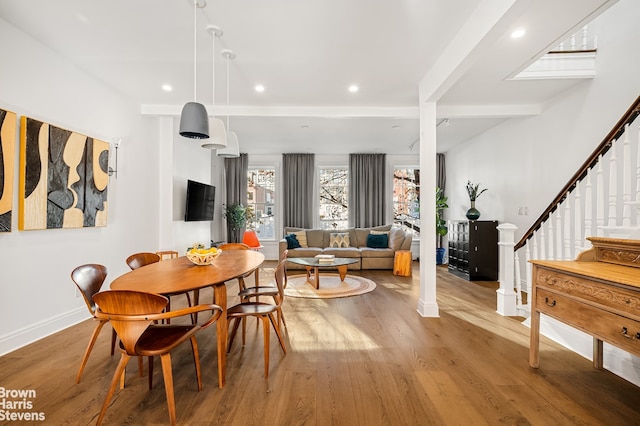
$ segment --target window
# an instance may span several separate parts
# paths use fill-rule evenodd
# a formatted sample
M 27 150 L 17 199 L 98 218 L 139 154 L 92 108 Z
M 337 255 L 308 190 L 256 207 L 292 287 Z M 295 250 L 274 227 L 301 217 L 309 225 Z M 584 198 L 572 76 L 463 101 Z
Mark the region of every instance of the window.
M 394 223 L 400 226 L 407 231 L 412 231 L 415 237 L 419 237 L 420 233 L 420 170 L 412 168 L 395 168 L 393 178 L 393 201 Z
M 275 169 L 271 168 L 249 169 L 247 177 L 248 184 L 247 193 L 247 205 L 253 214 L 248 221 L 247 226 L 248 229 L 255 229 L 258 236 L 261 240 L 275 240 Z
M 319 171 L 319 211 L 320 227 L 323 229 L 346 229 L 348 226 L 348 168 L 321 168 Z

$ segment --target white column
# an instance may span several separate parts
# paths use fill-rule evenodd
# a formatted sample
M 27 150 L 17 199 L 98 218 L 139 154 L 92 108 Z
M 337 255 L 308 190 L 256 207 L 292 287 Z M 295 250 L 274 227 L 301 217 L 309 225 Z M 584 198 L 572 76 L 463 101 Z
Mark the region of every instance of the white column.
M 497 313 L 504 316 L 517 316 L 517 302 L 516 294 L 514 290 L 514 245 L 515 247 L 514 235 L 517 228 L 514 224 L 504 223 L 498 226 L 499 234 L 499 253 L 500 287 L 497 291 Z
M 425 317 L 439 317 L 439 311 L 436 298 L 436 259 L 435 206 L 436 171 L 436 102 L 420 102 L 420 156 L 421 186 L 425 191 L 421 191 L 420 204 L 420 227 L 421 231 L 420 246 L 420 296 L 417 310 L 419 314 Z M 433 188 L 434 190 L 425 190 L 427 188 Z
M 173 226 L 173 174 L 174 176 L 173 152 L 174 118 L 170 116 L 163 116 L 158 118 L 158 149 L 159 173 L 157 178 L 159 195 L 158 232 L 158 250 L 174 249 Z

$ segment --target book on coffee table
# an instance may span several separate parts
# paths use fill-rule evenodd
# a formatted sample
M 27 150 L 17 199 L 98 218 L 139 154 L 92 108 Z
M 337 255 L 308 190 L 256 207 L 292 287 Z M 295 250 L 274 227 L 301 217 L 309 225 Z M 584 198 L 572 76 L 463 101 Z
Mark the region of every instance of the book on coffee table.
M 324 254 L 320 254 L 315 256 L 315 258 L 317 258 L 319 263 L 331 263 L 334 261 L 335 257 L 334 255 Z

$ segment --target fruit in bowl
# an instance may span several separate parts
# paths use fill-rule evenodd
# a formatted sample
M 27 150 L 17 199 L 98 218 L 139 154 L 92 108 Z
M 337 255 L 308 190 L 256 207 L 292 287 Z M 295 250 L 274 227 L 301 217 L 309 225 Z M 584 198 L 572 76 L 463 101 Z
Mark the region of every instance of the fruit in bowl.
M 220 255 L 222 251 L 214 247 L 208 249 L 200 248 L 192 248 L 187 251 L 186 255 L 189 260 L 193 263 L 197 265 L 210 265 L 214 259 Z

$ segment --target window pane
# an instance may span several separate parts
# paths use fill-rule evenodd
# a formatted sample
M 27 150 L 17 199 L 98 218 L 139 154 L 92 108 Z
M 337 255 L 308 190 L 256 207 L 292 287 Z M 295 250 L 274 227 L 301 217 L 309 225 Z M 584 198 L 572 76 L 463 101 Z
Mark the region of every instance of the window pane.
M 330 169 L 319 169 L 319 192 L 320 196 L 319 205 L 319 211 L 320 227 L 323 229 L 346 229 L 348 225 L 348 170 L 345 168 L 334 168 Z
M 247 224 L 248 229 L 255 229 L 258 235 L 261 240 L 275 240 L 275 169 L 264 169 L 250 169 L 248 172 L 247 205 L 253 213 L 253 216 Z
M 420 169 L 407 168 L 405 169 L 394 169 L 393 190 L 394 223 L 400 226 L 407 231 L 413 232 L 415 237 L 419 237 L 420 233 L 420 212 L 419 208 L 420 200 Z

